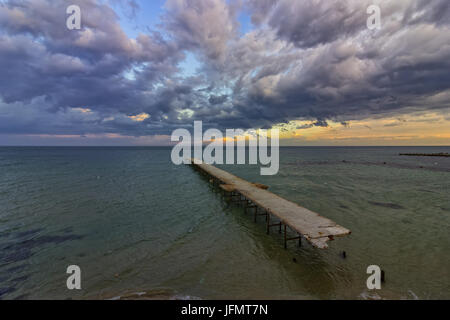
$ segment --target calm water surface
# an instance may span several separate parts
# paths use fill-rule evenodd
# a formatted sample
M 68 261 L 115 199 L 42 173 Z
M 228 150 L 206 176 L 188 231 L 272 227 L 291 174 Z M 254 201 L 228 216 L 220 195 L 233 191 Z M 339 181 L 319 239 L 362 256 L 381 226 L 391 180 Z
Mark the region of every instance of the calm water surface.
M 393 147 L 389 148 L 281 148 L 280 153 L 280 170 L 277 176 L 259 176 L 259 166 L 220 166 L 246 179 L 270 185 L 271 191 L 323 215 L 352 230 L 352 235 L 329 243 L 330 249 L 321 251 L 305 244 L 300 249 L 292 243 L 284 251 L 282 237 L 275 232 L 266 236 L 263 218 L 257 223 L 240 208 L 226 203 L 206 180 L 189 166 L 173 166 L 170 160 L 170 148 L 0 148 L 0 299 L 62 299 L 109 298 L 145 292 L 148 297 L 183 298 L 359 299 L 377 298 L 398 299 L 450 299 L 450 158 L 400 157 L 399 152 L 450 152 L 450 148 Z M 381 291 L 369 292 L 366 288 L 366 267 L 372 264 L 380 265 L 386 272 L 386 281 Z M 66 289 L 66 267 L 73 264 L 82 268 L 82 290 L 75 292 Z M 341 258 L 340 252 L 346 250 L 347 259 Z

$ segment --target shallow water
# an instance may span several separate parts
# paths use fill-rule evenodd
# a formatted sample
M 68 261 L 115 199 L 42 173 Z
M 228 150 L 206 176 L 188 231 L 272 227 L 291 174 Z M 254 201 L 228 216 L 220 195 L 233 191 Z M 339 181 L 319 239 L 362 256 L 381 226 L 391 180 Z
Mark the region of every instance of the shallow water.
M 280 173 L 275 176 L 259 176 L 259 166 L 220 166 L 246 179 L 269 185 L 271 191 L 323 215 L 352 230 L 351 236 L 330 242 L 330 249 L 321 251 L 305 244 L 300 248 L 290 242 L 288 250 L 284 250 L 282 238 L 274 229 L 270 236 L 265 234 L 264 217 L 257 223 L 239 207 L 227 204 L 206 180 L 189 166 L 173 166 L 170 161 L 170 148 L 0 148 L 0 299 L 45 299 L 116 298 L 135 293 L 148 298 L 202 298 L 343 299 L 385 298 L 390 299 L 450 299 L 450 158 L 402 157 L 398 153 L 450 152 L 448 147 L 385 147 L 379 148 L 280 148 Z M 387 273 L 383 289 L 375 292 L 366 290 L 366 267 L 372 264 L 378 265 Z M 82 272 L 82 291 L 69 291 L 66 287 L 66 267 L 73 264 L 80 265 Z M 346 250 L 346 260 L 339 254 Z

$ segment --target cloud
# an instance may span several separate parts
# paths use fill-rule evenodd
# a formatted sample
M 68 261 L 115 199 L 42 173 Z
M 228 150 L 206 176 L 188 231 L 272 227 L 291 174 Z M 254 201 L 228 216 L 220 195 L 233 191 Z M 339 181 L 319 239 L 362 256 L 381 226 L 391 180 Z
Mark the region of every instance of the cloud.
M 221 104 L 228 100 L 228 96 L 226 95 L 214 96 L 216 95 L 211 95 L 208 101 L 213 105 Z
M 164 27 L 177 41 L 181 48 L 194 51 L 213 61 L 221 61 L 227 48 L 228 42 L 237 36 L 237 23 L 235 17 L 236 13 L 232 6 L 228 5 L 224 0 L 167 0 L 165 6 L 167 12 L 163 18 Z
M 285 39 L 299 47 L 307 48 L 322 44 L 331 42 L 341 37 L 351 35 L 366 27 L 366 8 L 373 2 L 368 0 L 328 1 L 317 1 L 313 0 L 293 1 L 288 0 L 268 1 L 258 1 L 254 0 L 250 2 L 250 7 L 254 14 L 251 19 L 256 23 L 267 23 L 270 27 L 274 29 L 279 37 Z
M 8 0 L 0 4 L 0 130 L 4 134 L 116 134 L 137 136 L 170 134 L 173 129 L 181 127 L 190 128 L 194 120 L 203 120 L 206 127 L 231 128 L 266 128 L 293 120 L 303 120 L 310 123 L 297 129 L 315 126 L 325 127 L 333 121 L 346 125 L 354 120 L 400 116 L 414 112 L 448 113 L 450 106 L 450 8 L 448 0 L 374 1 L 381 6 L 382 28 L 374 31 L 366 29 L 366 8 L 373 1 L 350 1 L 310 0 L 301 1 L 269 0 L 226 1 L 222 0 L 167 0 L 159 27 L 132 38 L 127 35 L 114 8 L 121 8 L 132 18 L 139 9 L 139 3 L 132 0 L 118 1 L 83 0 L 71 1 L 82 8 L 82 31 L 68 30 L 65 26 L 65 2 L 45 0 Z M 194 76 L 186 76 L 179 66 L 190 51 L 202 65 Z M 248 14 L 253 24 L 252 29 L 244 34 L 239 33 L 240 14 Z
M 327 121 L 321 120 L 319 120 L 315 122 L 314 121 L 313 125 L 319 127 L 328 127 L 328 125 Z
M 313 127 L 315 125 L 311 124 L 306 124 L 298 126 L 295 128 L 298 130 L 308 129 Z
M 450 40 L 449 26 L 440 19 L 436 23 L 430 18 L 435 16 L 427 11 L 436 12 L 436 8 L 448 8 L 443 0 L 424 7 L 424 2 L 402 1 L 390 5 L 382 1 L 385 15 L 382 29 L 374 32 L 366 29 L 365 20 L 358 21 L 360 14 L 367 15 L 360 1 L 347 1 L 344 8 L 333 1 L 308 1 L 296 2 L 278 1 L 267 7 L 267 2 L 263 2 L 266 26 L 259 30 L 245 36 L 231 49 L 230 58 L 226 65 L 231 67 L 226 73 L 235 75 L 240 93 L 246 93 L 234 97 L 236 108 L 245 118 L 252 119 L 253 125 L 266 125 L 293 119 L 330 119 L 345 121 L 378 115 L 389 115 L 420 110 L 446 109 L 450 107 L 448 99 L 441 103 L 421 103 L 429 97 L 443 96 L 449 87 L 450 76 L 445 71 L 449 68 Z M 298 24 L 310 20 L 319 21 L 326 18 L 334 24 L 320 22 L 316 28 L 314 23 L 305 23 L 301 29 Z M 420 19 L 408 14 L 411 9 L 420 8 L 422 13 Z M 344 19 L 349 12 L 354 12 L 349 20 Z M 307 6 L 300 10 L 296 6 Z
M 68 30 L 65 26 L 64 3 L 45 0 L 34 0 L 26 2 L 12 0 L 0 6 L 0 23 L 3 30 L 0 34 L 0 67 L 3 71 L 0 77 L 0 97 L 3 102 L 9 104 L 20 103 L 24 106 L 34 106 L 36 100 L 44 103 L 49 117 L 69 108 L 87 107 L 97 112 L 100 117 L 117 113 L 130 114 L 139 114 L 151 105 L 147 99 L 154 94 L 154 86 L 170 77 L 179 70 L 175 65 L 185 57 L 178 49 L 176 43 L 164 39 L 159 33 L 141 34 L 135 39 L 129 38 L 121 28 L 117 16 L 114 11 L 104 3 L 93 0 L 73 1 L 82 9 L 82 31 Z M 124 75 L 132 73 L 135 79 L 131 80 Z M 66 130 L 71 131 L 73 126 L 68 126 Z M 98 131 L 93 127 L 90 131 Z M 49 126 L 49 133 L 53 126 Z

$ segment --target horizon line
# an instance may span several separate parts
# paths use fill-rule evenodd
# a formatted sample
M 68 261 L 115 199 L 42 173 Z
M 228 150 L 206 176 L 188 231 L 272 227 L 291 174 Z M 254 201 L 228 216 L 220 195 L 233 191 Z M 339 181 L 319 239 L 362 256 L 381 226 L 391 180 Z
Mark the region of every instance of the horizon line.
M 135 145 L 0 145 L 0 148 L 5 148 L 9 147 L 11 148 L 30 147 L 43 148 L 48 147 L 55 148 L 59 147 L 64 148 L 75 148 L 79 147 L 92 148 L 108 147 L 112 148 L 116 147 L 125 148 L 135 148 L 158 147 L 175 147 L 171 145 L 141 145 L 143 146 Z M 304 147 L 334 147 L 338 148 L 359 147 L 393 147 L 391 148 L 400 147 L 450 147 L 450 145 L 388 145 L 338 145 L 340 146 L 332 145 L 280 145 L 279 148 Z M 250 146 L 245 146 L 246 149 Z

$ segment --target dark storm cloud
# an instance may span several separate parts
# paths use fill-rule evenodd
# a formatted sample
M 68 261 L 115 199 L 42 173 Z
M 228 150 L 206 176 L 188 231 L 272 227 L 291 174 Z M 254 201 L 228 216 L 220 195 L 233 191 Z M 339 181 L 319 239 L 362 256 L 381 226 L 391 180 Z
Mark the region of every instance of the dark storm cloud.
M 328 127 L 328 125 L 327 121 L 322 120 L 318 120 L 312 124 L 315 126 L 320 127 Z
M 237 27 L 235 7 L 222 0 L 167 0 L 165 6 L 168 12 L 163 18 L 164 27 L 177 41 L 181 48 L 192 50 L 199 54 L 204 58 L 214 61 L 221 61 L 226 50 L 228 42 L 237 35 Z
M 0 133 L 73 134 L 111 133 L 134 136 L 169 133 L 177 127 L 191 128 L 194 120 L 203 120 L 206 127 L 231 128 L 269 127 L 295 119 L 308 120 L 307 126 L 327 126 L 330 120 L 338 121 L 347 126 L 350 120 L 397 115 L 419 111 L 443 112 L 449 108 L 450 94 L 450 12 L 448 0 L 374 1 L 381 5 L 382 25 L 380 31 L 366 29 L 367 7 L 373 1 L 321 1 L 255 0 L 241 1 L 209 0 L 167 0 L 160 28 L 131 39 L 121 28 L 118 17 L 109 4 L 123 8 L 131 18 L 140 8 L 135 0 L 72 0 L 69 4 L 78 4 L 83 11 L 82 31 L 68 30 L 65 26 L 67 1 L 33 0 L 10 0 L 0 3 Z M 186 78 L 179 66 L 188 51 L 194 53 L 202 65 L 198 74 Z M 239 10 L 247 10 L 255 28 L 245 34 L 239 34 Z
M 297 126 L 296 128 L 297 130 L 308 129 L 313 127 L 313 124 L 303 124 L 305 125 Z
M 432 1 L 424 0 L 402 0 L 396 1 L 384 0 L 362 0 L 326 1 L 304 0 L 300 1 L 284 0 L 247 0 L 247 6 L 252 14 L 252 21 L 258 25 L 265 23 L 275 30 L 278 36 L 287 40 L 299 47 L 309 48 L 317 45 L 324 44 L 353 35 L 366 29 L 367 9 L 371 4 L 380 5 L 382 17 L 388 19 L 395 15 L 401 15 L 402 25 L 428 23 L 438 25 L 450 23 L 450 2 L 443 0 Z
M 152 107 L 147 98 L 152 95 L 154 86 L 179 70 L 175 66 L 183 57 L 183 53 L 179 51 L 175 43 L 166 41 L 159 33 L 141 34 L 135 39 L 128 38 L 119 25 L 117 16 L 108 5 L 92 0 L 71 1 L 70 4 L 78 4 L 82 11 L 82 30 L 68 30 L 65 25 L 67 2 L 40 0 L 25 1 L 11 0 L 0 6 L 0 24 L 3 31 L 0 35 L 0 67 L 2 71 L 0 78 L 0 94 L 3 102 L 11 104 L 21 102 L 26 106 L 34 106 L 36 100 L 46 105 L 47 114 L 50 119 L 53 112 L 54 120 L 58 119 L 57 114 L 69 108 L 88 108 L 100 114 L 109 115 L 120 112 L 126 115 L 133 115 Z M 88 122 L 85 132 L 102 130 Z M 17 112 L 17 118 L 28 117 L 24 114 Z M 68 132 L 73 129 L 69 122 L 66 127 Z M 47 130 L 52 131 L 53 125 L 49 125 Z M 29 127 L 19 129 L 30 131 Z M 78 124 L 74 123 L 75 128 L 79 128 Z
M 211 95 L 209 99 L 210 104 L 214 105 L 221 104 L 228 100 L 228 96 L 226 95 L 214 96 L 216 95 Z
M 275 123 L 297 118 L 346 121 L 368 117 L 424 110 L 440 110 L 449 108 L 450 77 L 448 72 L 450 53 L 450 34 L 446 17 L 448 10 L 448 1 L 434 1 L 426 6 L 424 1 L 399 1 L 395 2 L 381 1 L 382 13 L 382 28 L 378 31 L 368 31 L 364 18 L 368 17 L 362 1 L 337 2 L 333 1 L 304 1 L 300 2 L 282 1 L 271 2 L 262 1 L 263 9 L 257 10 L 259 23 L 266 22 L 262 30 L 240 40 L 241 44 L 234 50 L 226 64 L 233 67 L 229 74 L 241 70 L 238 83 L 240 91 L 245 90 L 245 94 L 235 97 L 236 107 L 244 116 L 254 120 L 253 124 L 266 126 L 268 121 Z M 260 1 L 251 4 L 257 7 Z M 295 10 L 300 6 L 305 10 Z M 441 10 L 441 15 L 436 15 Z
M 409 7 L 407 9 L 404 16 L 404 20 L 411 24 L 421 23 L 425 23 L 423 22 L 439 25 L 446 24 L 450 24 L 450 1 L 436 1 L 420 0 L 415 2 Z
M 334 1 L 318 1 L 312 0 L 294 1 L 290 0 L 266 1 L 251 0 L 250 7 L 255 13 L 252 17 L 253 21 L 259 23 L 265 22 L 272 27 L 276 31 L 278 36 L 287 40 L 293 43 L 297 46 L 306 48 L 333 41 L 343 36 L 353 34 L 357 31 L 365 28 L 367 16 L 366 9 L 374 1 L 364 0 Z

